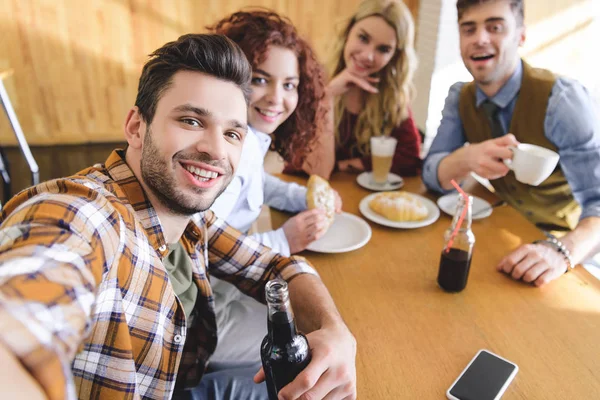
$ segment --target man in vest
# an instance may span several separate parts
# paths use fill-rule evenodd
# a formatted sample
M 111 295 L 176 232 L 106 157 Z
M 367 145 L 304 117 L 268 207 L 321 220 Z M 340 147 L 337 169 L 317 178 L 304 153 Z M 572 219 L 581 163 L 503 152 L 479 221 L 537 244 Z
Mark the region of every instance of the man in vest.
M 497 269 L 517 279 L 540 286 L 561 276 L 564 272 L 598 252 L 600 239 L 600 124 L 593 110 L 593 103 L 585 89 L 575 81 L 557 76 L 548 71 L 532 68 L 519 57 L 518 48 L 525 40 L 523 0 L 458 0 L 457 5 L 461 56 L 474 81 L 468 84 L 457 83 L 451 87 L 444 108 L 440 127 L 424 164 L 423 179 L 428 188 L 440 192 L 452 190 L 451 180 L 461 181 L 472 172 L 490 180 L 498 195 L 543 230 L 568 232 L 564 236 L 521 246 L 499 262 Z M 536 187 L 520 183 L 503 161 L 512 157 L 510 147 L 520 142 L 536 144 L 560 153 L 560 163 L 550 177 Z

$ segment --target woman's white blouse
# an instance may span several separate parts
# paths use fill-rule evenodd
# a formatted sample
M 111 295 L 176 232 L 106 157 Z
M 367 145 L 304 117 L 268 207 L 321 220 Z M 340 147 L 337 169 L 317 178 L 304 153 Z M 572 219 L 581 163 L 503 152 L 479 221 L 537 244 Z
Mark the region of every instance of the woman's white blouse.
M 217 216 L 226 220 L 230 225 L 243 232 L 247 232 L 258 217 L 263 203 L 277 209 L 292 212 L 298 212 L 306 209 L 306 187 L 293 183 L 288 183 L 266 173 L 263 168 L 264 158 L 269 148 L 272 139 L 267 135 L 249 128 L 245 139 L 239 164 L 235 175 L 230 184 L 222 194 L 216 199 L 211 208 Z M 282 228 L 274 231 L 253 234 L 252 237 L 281 254 L 289 256 L 289 246 Z

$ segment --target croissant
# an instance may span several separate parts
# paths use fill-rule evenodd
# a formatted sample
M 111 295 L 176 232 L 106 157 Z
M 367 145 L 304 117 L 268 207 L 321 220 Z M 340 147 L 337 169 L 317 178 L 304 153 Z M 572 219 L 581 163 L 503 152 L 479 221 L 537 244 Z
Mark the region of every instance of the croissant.
M 333 223 L 335 216 L 335 196 L 334 191 L 329 185 L 328 181 L 316 175 L 310 175 L 307 185 L 307 201 L 308 209 L 320 208 L 325 210 L 326 219 L 328 224 L 327 229 Z
M 369 207 L 376 213 L 390 220 L 398 222 L 413 221 L 419 221 L 425 219 L 428 214 L 428 209 L 420 199 L 406 192 L 384 192 L 376 195 L 369 203 Z

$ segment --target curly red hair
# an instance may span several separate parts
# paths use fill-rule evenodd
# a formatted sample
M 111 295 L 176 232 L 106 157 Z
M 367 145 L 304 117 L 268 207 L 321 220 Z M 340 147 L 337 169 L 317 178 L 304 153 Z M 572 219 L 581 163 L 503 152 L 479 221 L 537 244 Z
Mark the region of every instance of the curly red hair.
M 295 168 L 300 168 L 305 157 L 309 152 L 316 136 L 318 127 L 324 116 L 319 104 L 324 95 L 324 70 L 317 60 L 314 52 L 308 43 L 300 37 L 296 29 L 288 18 L 281 16 L 271 10 L 262 9 L 237 12 L 223 19 L 208 29 L 218 34 L 223 34 L 238 44 L 254 68 L 266 60 L 267 51 L 270 46 L 279 46 L 289 49 L 295 53 L 298 59 L 299 69 L 298 102 L 296 109 L 275 131 L 271 149 L 279 153 L 285 161 Z

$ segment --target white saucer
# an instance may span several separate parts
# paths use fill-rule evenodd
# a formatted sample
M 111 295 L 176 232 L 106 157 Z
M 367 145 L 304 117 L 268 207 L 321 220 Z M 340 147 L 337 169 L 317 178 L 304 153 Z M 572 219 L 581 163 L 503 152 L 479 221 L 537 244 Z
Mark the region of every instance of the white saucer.
M 382 185 L 374 183 L 372 179 L 372 172 L 364 172 L 357 176 L 357 183 L 362 187 L 374 191 L 388 191 L 395 190 L 401 188 L 404 184 L 403 178 L 398 175 L 391 173 L 388 174 L 388 180 L 389 181 Z M 388 183 L 389 182 L 398 182 L 392 185 Z
M 492 209 L 490 203 L 476 196 L 471 196 L 473 200 L 472 209 L 473 220 L 481 219 L 489 217 L 492 213 Z M 456 207 L 460 194 L 456 193 L 451 193 L 441 197 L 437 200 L 437 204 L 441 210 L 453 217 L 456 211 Z
M 307 246 L 307 250 L 323 253 L 340 253 L 355 250 L 363 246 L 370 240 L 372 232 L 368 223 L 361 218 L 352 214 L 344 212 L 340 214 L 336 214 L 333 224 L 321 238 L 313 242 Z
M 439 218 L 440 212 L 437 206 L 430 200 L 422 196 L 412 193 L 409 194 L 420 199 L 428 210 L 428 216 L 424 220 L 418 221 L 393 221 L 388 219 L 383 216 L 376 213 L 370 209 L 369 204 L 370 200 L 377 196 L 377 192 L 367 196 L 360 201 L 359 208 L 360 212 L 368 219 L 374 222 L 388 227 L 410 229 L 423 227 L 432 224 Z

